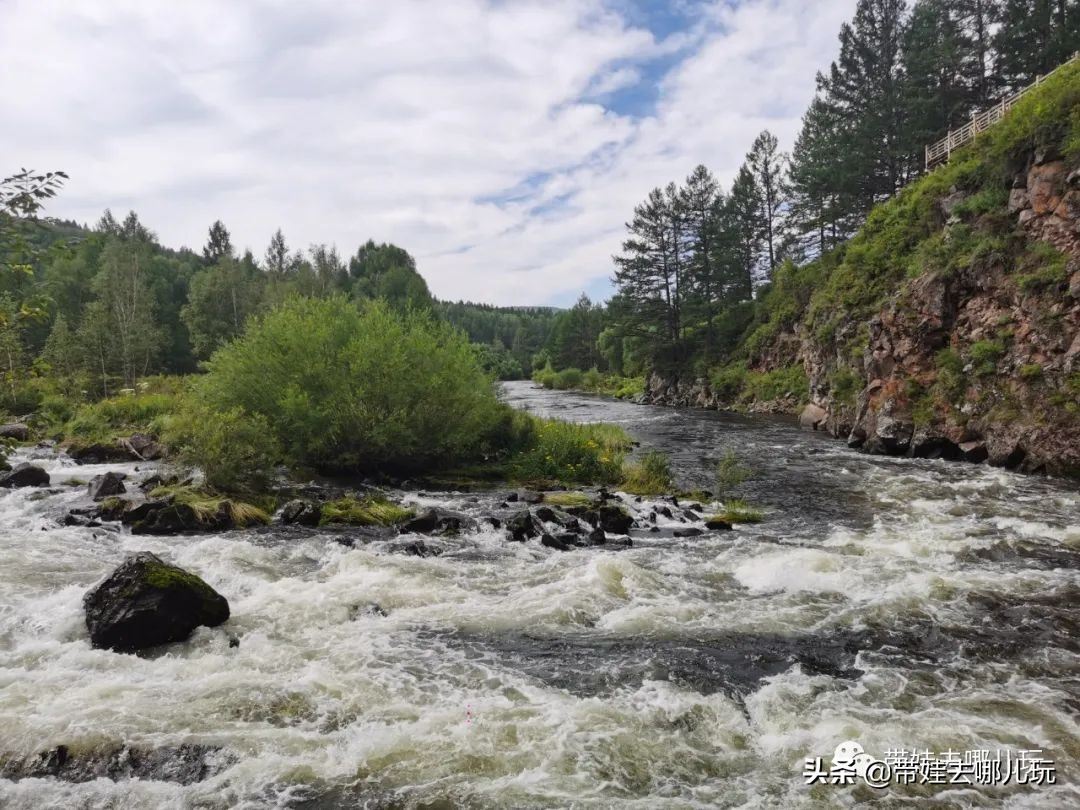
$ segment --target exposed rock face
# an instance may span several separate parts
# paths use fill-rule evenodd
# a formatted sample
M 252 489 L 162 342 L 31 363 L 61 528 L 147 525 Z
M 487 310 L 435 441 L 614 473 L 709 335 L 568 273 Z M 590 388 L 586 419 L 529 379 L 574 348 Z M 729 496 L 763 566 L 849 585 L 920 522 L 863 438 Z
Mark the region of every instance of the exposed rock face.
M 88 484 L 88 493 L 92 499 L 96 501 L 125 493 L 126 489 L 124 484 L 125 474 L 110 471 L 94 477 Z
M 875 315 L 865 321 L 842 324 L 832 336 L 823 340 L 803 321 L 780 333 L 754 359 L 754 368 L 764 371 L 799 363 L 808 375 L 810 404 L 801 410 L 800 424 L 809 429 L 824 430 L 866 452 L 984 463 L 1026 471 L 1080 476 L 1080 241 L 1080 170 L 1073 170 L 1050 149 L 1030 157 L 1009 191 L 1007 207 L 992 215 L 1008 217 L 1034 251 L 1043 242 L 1062 252 L 1066 261 L 1060 275 L 1045 277 L 1046 263 L 1025 266 L 993 250 L 973 258 L 967 266 L 945 272 L 930 270 L 902 283 Z M 705 380 L 681 381 L 654 376 L 648 380 L 645 401 L 657 404 L 717 408 L 732 407 L 712 392 Z M 945 240 L 960 221 L 953 213 L 966 194 L 956 191 L 937 202 Z M 800 414 L 797 401 L 754 403 L 749 410 L 783 410 Z M 843 389 L 836 382 L 841 376 L 849 382 Z
M 187 639 L 195 628 L 201 625 L 213 627 L 226 621 L 230 614 L 227 600 L 196 575 L 166 563 L 150 552 L 140 552 L 126 559 L 108 578 L 84 596 L 86 623 L 93 647 L 110 649 L 120 652 L 131 652 L 163 644 Z
M 33 486 L 37 487 L 50 485 L 50 477 L 44 469 L 35 465 L 25 462 L 17 465 L 10 471 L 0 475 L 0 487 L 11 488 Z

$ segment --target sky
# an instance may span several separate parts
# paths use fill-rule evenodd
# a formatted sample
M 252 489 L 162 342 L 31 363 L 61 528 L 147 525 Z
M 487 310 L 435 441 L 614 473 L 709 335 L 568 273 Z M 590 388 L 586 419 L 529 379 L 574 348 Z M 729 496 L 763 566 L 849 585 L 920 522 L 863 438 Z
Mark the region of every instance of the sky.
M 767 127 L 789 151 L 814 90 L 815 75 L 837 57 L 839 25 L 852 16 L 856 0 L 355 0 L 257 0 L 162 2 L 155 0 L 0 0 L 0 134 L 1 176 L 23 168 L 66 171 L 71 179 L 46 214 L 93 224 L 107 207 L 119 218 L 132 208 L 167 246 L 201 248 L 212 221 L 223 220 L 236 246 L 261 256 L 278 226 L 293 249 L 332 243 L 346 257 L 368 238 L 395 243 L 410 251 L 436 297 L 508 305 L 568 305 L 583 291 L 600 300 L 610 295 L 613 264 L 634 207 L 652 188 L 683 180 L 699 164 L 706 164 L 727 187 L 756 135 Z

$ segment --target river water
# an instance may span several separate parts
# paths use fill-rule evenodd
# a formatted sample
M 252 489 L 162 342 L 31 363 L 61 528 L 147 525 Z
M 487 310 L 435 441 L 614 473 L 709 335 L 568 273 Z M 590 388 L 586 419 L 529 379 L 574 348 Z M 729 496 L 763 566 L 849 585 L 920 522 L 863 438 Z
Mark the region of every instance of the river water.
M 153 538 L 57 524 L 67 507 L 85 504 L 84 487 L 63 485 L 111 468 L 145 476 L 129 464 L 84 468 L 39 452 L 54 489 L 0 492 L 0 763 L 13 778 L 0 780 L 0 806 L 7 808 L 454 808 L 682 808 L 737 807 L 1080 807 L 1080 493 L 1076 484 L 955 463 L 866 457 L 784 420 L 656 408 L 518 385 L 507 385 L 506 398 L 517 406 L 571 420 L 619 422 L 644 446 L 667 451 L 684 487 L 709 487 L 716 458 L 731 448 L 755 470 L 737 494 L 766 510 L 766 522 L 694 538 L 636 531 L 632 547 L 556 551 L 487 529 L 442 542 L 441 557 L 399 554 L 400 541 L 342 543 L 340 534 L 277 528 L 210 536 Z M 81 596 L 132 551 L 147 549 L 199 574 L 231 601 L 230 622 L 144 657 L 92 650 L 83 623 Z M 1057 785 L 992 788 L 918 784 L 875 790 L 863 785 L 807 785 L 801 773 L 806 757 L 826 758 L 847 739 L 879 758 L 889 750 L 1040 750 L 1056 764 Z M 25 764 L 61 744 L 77 759 L 111 758 L 139 778 L 34 777 Z M 409 492 L 406 499 L 483 514 L 502 496 Z M 169 775 L 169 751 L 199 761 L 199 777 Z

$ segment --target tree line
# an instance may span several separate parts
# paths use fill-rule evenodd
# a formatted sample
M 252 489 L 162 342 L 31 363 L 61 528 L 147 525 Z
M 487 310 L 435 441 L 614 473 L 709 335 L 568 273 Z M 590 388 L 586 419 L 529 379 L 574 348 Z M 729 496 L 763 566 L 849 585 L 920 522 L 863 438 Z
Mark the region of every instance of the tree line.
M 29 408 L 38 392 L 26 382 L 47 377 L 67 395 L 109 396 L 150 374 L 191 372 L 214 351 L 240 334 L 247 321 L 295 295 L 323 298 L 342 293 L 354 298 L 381 298 L 399 310 L 432 308 L 434 301 L 410 254 L 398 246 L 369 241 L 345 258 L 332 246 L 317 244 L 304 251 L 290 249 L 280 228 L 273 235 L 262 258 L 234 249 L 229 231 L 219 220 L 211 226 L 202 252 L 166 249 L 133 211 L 119 221 L 108 210 L 91 230 L 72 223 L 35 220 L 38 207 L 13 205 L 16 176 L 4 181 L 8 199 L 0 216 L 0 255 L 6 270 L 0 278 L 0 349 L 8 411 Z M 52 179 L 51 197 L 63 176 Z M 24 392 L 32 401 L 20 402 Z
M 1024 86 L 1053 69 L 1080 48 L 1080 0 L 919 0 L 910 6 L 903 0 L 859 0 L 853 19 L 840 28 L 838 58 L 817 76 L 816 90 L 790 154 L 782 151 L 776 137 L 766 130 L 756 138 L 726 192 L 708 169 L 699 165 L 682 183 L 654 189 L 634 210 L 620 254 L 615 257 L 615 292 L 601 327 L 609 346 L 599 359 L 620 374 L 708 365 L 731 350 L 753 314 L 749 303 L 782 262 L 806 263 L 845 242 L 874 207 L 923 171 L 924 146 L 962 124 L 1001 95 Z M 596 351 L 564 363 L 588 369 Z

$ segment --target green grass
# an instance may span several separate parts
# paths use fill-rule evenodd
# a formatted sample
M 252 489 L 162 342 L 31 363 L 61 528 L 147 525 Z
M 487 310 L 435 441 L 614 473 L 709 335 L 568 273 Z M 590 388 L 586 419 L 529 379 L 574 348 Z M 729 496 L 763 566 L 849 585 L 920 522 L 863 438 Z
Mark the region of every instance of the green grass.
M 671 492 L 673 488 L 673 479 L 670 466 L 670 461 L 666 455 L 657 451 L 651 451 L 644 454 L 639 461 L 628 463 L 624 466 L 624 476 L 620 486 L 623 491 L 638 495 L 659 495 Z
M 621 481 L 623 460 L 631 445 L 630 437 L 618 426 L 606 424 L 583 424 L 536 418 L 524 413 L 514 413 L 515 449 L 508 458 L 505 467 L 506 477 L 513 481 L 543 486 L 549 483 L 565 484 L 613 484 Z
M 749 505 L 744 500 L 729 500 L 724 505 L 724 510 L 713 516 L 708 517 L 707 520 L 720 520 L 731 524 L 745 523 L 759 524 L 764 521 L 764 515 L 762 511 Z
M 347 497 L 323 504 L 320 525 L 394 526 L 414 516 L 414 511 L 391 502 L 380 496 L 367 496 L 363 498 Z
M 583 493 L 579 492 L 553 492 L 545 494 L 543 502 L 563 508 L 584 507 L 591 507 L 594 503 L 594 499 Z
M 178 410 L 179 398 L 178 393 L 171 392 L 137 393 L 118 396 L 75 407 L 74 415 L 58 429 L 66 441 L 84 445 L 97 443 L 110 444 L 118 438 L 128 436 L 136 432 L 158 434 L 166 420 Z
M 212 522 L 224 506 L 234 524 L 240 528 L 256 525 L 267 525 L 270 520 L 268 511 L 253 504 L 236 500 L 219 494 L 211 490 L 204 490 L 188 485 L 164 485 L 156 488 L 149 493 L 149 498 L 171 498 L 174 502 L 190 506 L 199 522 L 206 523 Z

